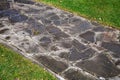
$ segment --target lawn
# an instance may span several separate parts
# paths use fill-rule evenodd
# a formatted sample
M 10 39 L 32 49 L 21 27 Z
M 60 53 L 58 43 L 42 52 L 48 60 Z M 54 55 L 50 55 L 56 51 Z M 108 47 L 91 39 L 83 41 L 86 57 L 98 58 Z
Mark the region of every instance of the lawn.
M 33 63 L 29 60 L 25 58 L 19 54 L 13 51 L 5 46 L 1 44 L 0 45 L 0 80 L 57 80 L 57 79 L 45 70 L 39 66 Z
M 120 30 L 120 0 L 37 0 L 46 4 L 52 5 L 58 7 L 76 14 L 87 18 L 91 20 L 95 20 L 99 22 L 100 23 L 110 26 L 119 28 Z

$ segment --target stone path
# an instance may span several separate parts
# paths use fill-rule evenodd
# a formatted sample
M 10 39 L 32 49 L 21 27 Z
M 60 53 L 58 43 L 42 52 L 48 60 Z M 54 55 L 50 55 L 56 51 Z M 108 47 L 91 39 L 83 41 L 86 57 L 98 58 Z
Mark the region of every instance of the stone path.
M 120 80 L 120 31 L 109 27 L 105 27 L 95 22 L 92 22 L 88 20 L 83 18 L 64 11 L 39 3 L 35 3 L 31 1 L 21 1 L 17 0 L 18 2 L 14 4 L 14 9 L 12 9 L 4 11 L 0 11 L 0 41 L 5 43 L 13 48 L 28 58 L 32 60 L 45 67 L 54 74 L 60 79 L 71 80 Z

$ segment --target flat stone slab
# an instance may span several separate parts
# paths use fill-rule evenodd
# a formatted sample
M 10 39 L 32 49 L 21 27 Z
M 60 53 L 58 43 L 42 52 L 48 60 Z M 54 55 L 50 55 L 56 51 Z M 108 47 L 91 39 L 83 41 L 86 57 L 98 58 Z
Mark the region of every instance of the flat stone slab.
M 41 3 L 37 3 L 31 0 L 15 0 L 16 3 L 14 3 L 14 9 L 4 10 L 5 11 L 0 11 L 0 42 L 6 44 L 14 49 L 19 52 L 26 57 L 29 58 L 37 63 L 41 65 L 50 71 L 57 77 L 61 80 L 120 80 L 120 31 L 106 26 L 101 25 L 96 22 L 92 22 L 82 17 L 73 14 Z

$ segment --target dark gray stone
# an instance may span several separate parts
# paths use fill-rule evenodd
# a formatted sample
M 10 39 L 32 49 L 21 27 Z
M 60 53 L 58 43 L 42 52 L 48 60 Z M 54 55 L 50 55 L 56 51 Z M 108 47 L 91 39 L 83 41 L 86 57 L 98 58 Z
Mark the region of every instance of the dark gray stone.
M 75 17 L 71 17 L 73 18 L 70 18 L 69 23 L 73 24 L 78 25 L 82 22 L 81 19 Z
M 70 51 L 69 60 L 74 61 L 81 59 L 87 59 L 93 56 L 95 52 L 92 48 L 91 50 L 91 48 L 83 52 L 80 52 L 75 49 L 76 48 L 72 48 Z
M 120 44 L 115 43 L 111 42 L 102 42 L 102 45 L 100 46 L 104 47 L 104 48 L 109 50 L 115 53 L 114 55 L 113 53 L 114 56 L 120 58 Z
M 53 16 L 57 14 L 53 13 L 48 13 L 44 15 L 46 16 L 44 17 L 48 18 Z
M 55 15 L 51 17 L 50 16 L 50 20 L 55 20 L 55 21 L 60 19 L 59 16 Z
M 81 37 L 88 41 L 93 42 L 94 42 L 94 39 L 95 33 L 90 31 L 88 31 L 84 33 L 79 36 Z
M 72 41 L 72 45 L 77 49 L 80 51 L 86 49 L 87 47 L 75 39 Z
M 56 51 L 60 49 L 56 46 L 52 46 L 51 49 L 52 51 Z
M 92 29 L 92 25 L 88 22 L 86 21 L 81 22 L 79 25 L 75 25 L 72 29 L 71 31 L 74 33 L 81 33 L 86 31 L 90 29 Z
M 96 27 L 92 29 L 94 30 L 93 31 L 99 32 L 103 32 L 107 30 L 103 27 Z
M 82 58 L 81 57 L 80 55 L 82 53 L 78 51 L 77 50 L 76 48 L 73 48 L 71 49 L 70 50 L 69 60 L 72 61 L 76 61 Z
M 1 23 L 0 24 L 0 28 L 3 27 L 5 26 Z
M 60 25 L 61 24 L 60 21 L 56 20 L 54 22 L 55 25 Z
M 70 36 L 60 30 L 59 28 L 53 26 L 49 26 L 45 29 L 49 30 L 47 31 L 52 34 L 52 36 L 53 34 L 55 39 L 66 38 Z
M 83 59 L 87 59 L 92 57 L 95 53 L 95 51 L 94 50 L 90 48 L 91 49 L 89 49 L 85 51 L 80 54 L 82 60 Z
M 61 73 L 63 71 L 67 68 L 68 68 L 68 65 L 66 63 L 59 61 L 56 60 L 49 56 L 36 56 L 35 59 L 41 63 L 46 67 L 55 72 L 56 73 Z
M 9 18 L 10 22 L 15 23 L 16 22 L 20 22 L 25 21 L 29 18 L 27 16 L 23 15 L 16 15 L 14 16 L 10 16 Z
M 96 79 L 89 76 L 80 72 L 79 70 L 70 69 L 68 70 L 64 73 L 64 77 L 68 79 L 69 80 L 96 80 Z
M 83 69 L 83 70 L 88 71 L 88 72 L 101 77 L 105 77 L 105 78 L 117 76 L 119 73 L 120 75 L 120 69 L 117 68 L 113 62 L 112 63 L 110 59 L 106 54 L 102 53 L 100 54 L 99 54 L 95 57 L 89 60 L 82 61 L 77 63 L 77 66 Z
M 64 41 L 63 43 L 62 41 L 62 46 L 65 48 L 71 48 L 72 46 L 72 45 L 71 41 Z
M 6 33 L 9 29 L 2 29 L 1 31 L 0 29 L 0 34 L 2 34 Z
M 32 1 L 34 0 L 13 0 L 16 2 L 27 4 L 31 4 L 32 5 L 36 3 Z
M 51 39 L 48 37 L 44 37 L 40 39 L 40 43 L 41 45 L 46 47 L 47 46 L 51 43 Z
M 71 53 L 67 52 L 61 52 L 59 55 L 59 57 L 63 58 L 68 60 L 69 58 L 69 54 Z

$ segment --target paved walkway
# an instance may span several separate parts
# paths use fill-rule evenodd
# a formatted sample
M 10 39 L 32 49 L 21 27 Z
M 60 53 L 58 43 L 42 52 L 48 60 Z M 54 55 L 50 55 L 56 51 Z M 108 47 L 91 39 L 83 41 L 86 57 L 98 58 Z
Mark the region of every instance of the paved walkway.
M 105 80 L 103 79 L 110 80 L 120 80 L 120 31 L 115 29 L 109 28 L 96 23 L 97 22 L 91 22 L 88 20 L 83 18 L 61 10 L 40 3 L 36 3 L 29 1 L 25 1 L 23 2 L 19 2 L 14 4 L 14 9 L 9 10 L 1 12 L 0 13 L 0 41 L 5 43 L 13 48 L 28 58 L 42 65 L 55 74 L 57 77 L 70 80 Z

